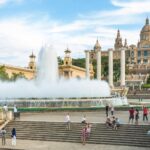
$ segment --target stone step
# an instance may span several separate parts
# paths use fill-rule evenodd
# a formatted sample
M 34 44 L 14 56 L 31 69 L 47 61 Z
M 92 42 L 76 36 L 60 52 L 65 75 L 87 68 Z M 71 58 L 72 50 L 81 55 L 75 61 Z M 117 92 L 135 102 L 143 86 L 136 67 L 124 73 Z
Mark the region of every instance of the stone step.
M 13 122 L 10 122 L 6 127 L 7 133 L 7 137 L 10 138 L 11 129 L 15 126 L 17 133 L 17 139 L 35 140 L 44 141 L 52 141 L 71 142 L 81 142 L 81 130 L 84 125 L 80 123 L 71 123 L 71 129 L 70 131 L 66 130 L 66 126 L 64 122 L 48 122 L 22 121 L 17 121 Z M 112 129 L 113 128 L 108 128 L 103 124 L 97 123 L 93 123 L 92 126 L 92 132 L 90 137 L 87 142 L 93 144 L 106 144 L 104 143 L 115 145 L 124 145 L 137 146 L 150 147 L 150 136 L 147 136 L 147 132 L 149 128 L 149 126 L 145 125 L 121 125 L 121 126 L 117 131 Z

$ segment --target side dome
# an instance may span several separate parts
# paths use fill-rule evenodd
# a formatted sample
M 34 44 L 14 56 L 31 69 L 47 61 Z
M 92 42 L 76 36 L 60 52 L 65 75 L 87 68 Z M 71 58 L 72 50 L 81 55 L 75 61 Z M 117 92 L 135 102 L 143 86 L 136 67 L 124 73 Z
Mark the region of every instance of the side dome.
M 94 46 L 94 50 L 100 50 L 101 48 L 101 47 L 98 40 L 97 40 Z

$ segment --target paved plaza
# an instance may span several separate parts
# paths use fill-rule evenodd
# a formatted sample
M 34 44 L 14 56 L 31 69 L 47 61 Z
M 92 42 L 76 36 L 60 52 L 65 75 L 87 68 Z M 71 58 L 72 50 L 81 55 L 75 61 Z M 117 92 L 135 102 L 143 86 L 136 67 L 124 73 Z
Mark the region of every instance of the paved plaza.
M 12 149 L 16 149 L 35 150 L 68 150 L 66 149 L 73 150 L 116 150 L 116 149 L 121 150 L 148 150 L 149 148 L 134 147 L 122 146 L 107 145 L 91 144 L 86 144 L 84 147 L 82 144 L 78 143 L 57 142 L 36 141 L 22 140 L 17 140 L 17 144 L 16 146 L 12 146 L 11 144 L 11 140 L 9 139 L 7 139 L 7 144 L 4 146 L 1 145 L 1 141 L 0 144 L 0 149 L 8 148 Z M 67 112 L 45 112 L 41 113 L 25 113 L 21 114 L 21 121 L 40 121 L 59 122 L 64 122 L 64 116 L 65 116 Z M 81 119 L 83 115 L 86 115 L 88 121 L 92 123 L 93 122 L 99 122 L 103 123 L 105 120 L 105 112 L 103 111 L 97 111 L 95 112 L 68 112 L 70 113 L 71 121 L 74 122 L 81 122 Z M 119 117 L 123 124 L 128 122 L 128 111 L 116 111 L 115 114 L 115 116 Z M 140 118 L 140 124 L 144 124 L 142 121 L 142 113 L 140 112 L 141 113 Z

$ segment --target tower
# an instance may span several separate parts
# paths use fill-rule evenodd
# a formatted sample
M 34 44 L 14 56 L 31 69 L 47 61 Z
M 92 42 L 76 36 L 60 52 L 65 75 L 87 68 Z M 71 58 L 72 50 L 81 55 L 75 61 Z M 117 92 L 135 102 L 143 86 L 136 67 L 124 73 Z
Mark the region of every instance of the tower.
M 144 25 L 149 25 L 149 18 L 147 16 L 146 20 L 146 24 Z
M 128 48 L 126 47 L 128 47 L 127 40 L 126 38 L 124 42 L 124 47 Z
M 72 59 L 70 55 L 71 54 L 71 50 L 69 50 L 68 48 L 63 52 L 65 52 L 64 63 L 64 65 L 72 65 Z
M 121 35 L 120 37 L 120 30 L 118 30 L 117 33 L 117 37 L 116 37 L 114 46 L 115 50 L 118 50 L 123 47 Z
M 97 79 L 100 80 L 101 80 L 101 47 L 99 43 L 98 38 L 94 46 L 94 51 L 96 55 L 97 65 Z
M 101 47 L 98 40 L 98 38 L 94 46 L 94 51 L 96 52 L 101 50 Z
M 35 60 L 36 57 L 33 53 L 32 51 L 32 54 L 29 56 L 30 60 L 28 66 L 29 69 L 35 70 L 36 69 L 36 65 Z

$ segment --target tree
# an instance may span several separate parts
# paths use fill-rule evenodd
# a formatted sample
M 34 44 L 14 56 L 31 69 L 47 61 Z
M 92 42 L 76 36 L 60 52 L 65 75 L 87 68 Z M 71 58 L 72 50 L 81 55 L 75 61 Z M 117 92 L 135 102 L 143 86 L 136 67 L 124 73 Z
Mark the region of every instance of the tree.
M 8 81 L 9 79 L 9 77 L 7 73 L 6 74 L 5 66 L 0 66 L 0 80 L 3 81 Z
M 147 84 L 150 84 L 150 74 L 147 80 Z
M 22 72 L 18 73 L 12 73 L 12 75 L 10 79 L 10 81 L 15 81 L 22 78 L 26 79 L 26 78 Z
M 58 62 L 59 65 L 63 65 L 63 59 L 59 56 L 58 58 L 57 56 Z
M 84 68 L 85 68 L 85 58 L 79 58 L 77 59 L 72 59 L 72 64 L 79 67 Z

